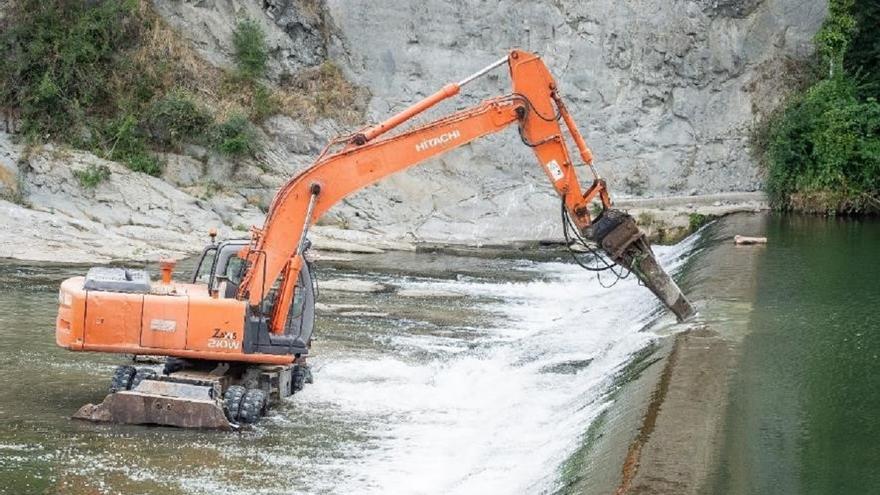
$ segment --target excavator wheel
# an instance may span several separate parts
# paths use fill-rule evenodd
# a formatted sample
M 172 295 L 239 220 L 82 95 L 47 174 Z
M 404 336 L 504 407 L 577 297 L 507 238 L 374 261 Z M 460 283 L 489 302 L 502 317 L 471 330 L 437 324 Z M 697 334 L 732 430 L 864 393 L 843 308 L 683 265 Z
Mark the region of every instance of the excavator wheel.
M 267 405 L 267 395 L 262 389 L 248 389 L 243 398 L 239 410 L 239 418 L 240 422 L 248 424 L 254 424 L 262 417 L 265 412 Z
M 129 389 L 137 371 L 133 366 L 125 365 L 117 367 L 114 371 L 109 389 L 110 393 L 113 393 Z
M 148 379 L 156 379 L 158 375 L 155 370 L 148 368 L 139 368 L 136 372 L 130 383 L 129 389 L 134 390 L 143 380 Z
M 225 412 L 229 420 L 236 423 L 239 421 L 241 407 L 245 395 L 247 391 L 244 386 L 236 385 L 228 387 L 223 399 Z
M 293 369 L 290 383 L 291 387 L 291 394 L 295 394 L 303 389 L 307 379 L 306 372 L 306 368 L 300 365 L 296 365 Z

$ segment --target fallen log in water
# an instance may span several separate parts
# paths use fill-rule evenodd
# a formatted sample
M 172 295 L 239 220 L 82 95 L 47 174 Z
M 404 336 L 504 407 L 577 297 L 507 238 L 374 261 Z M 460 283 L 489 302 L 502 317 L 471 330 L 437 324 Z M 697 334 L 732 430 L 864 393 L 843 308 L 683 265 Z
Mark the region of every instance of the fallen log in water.
M 737 235 L 733 238 L 736 245 L 744 245 L 767 244 L 767 237 L 753 237 L 747 236 Z

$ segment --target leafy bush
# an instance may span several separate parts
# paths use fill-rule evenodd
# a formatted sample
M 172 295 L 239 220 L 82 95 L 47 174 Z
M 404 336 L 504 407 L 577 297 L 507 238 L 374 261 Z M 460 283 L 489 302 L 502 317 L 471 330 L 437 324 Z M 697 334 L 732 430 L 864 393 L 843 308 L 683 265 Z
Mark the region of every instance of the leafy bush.
M 35 136 L 54 135 L 65 136 L 74 128 L 84 125 L 85 109 L 102 109 L 113 104 L 114 100 L 107 90 L 107 80 L 111 74 L 116 52 L 131 45 L 137 36 L 139 25 L 136 18 L 137 1 L 131 0 L 105 0 L 98 2 L 74 2 L 63 0 L 19 0 L 10 4 L 6 26 L 0 32 L 0 104 L 21 109 L 22 126 L 25 133 Z
M 154 176 L 159 176 L 162 172 L 162 164 L 157 158 L 149 153 L 144 136 L 139 128 L 137 119 L 134 115 L 128 114 L 105 122 L 99 127 L 100 131 L 96 145 L 96 151 L 105 158 L 125 163 L 131 170 L 148 174 Z
M 856 23 L 856 32 L 853 36 L 848 46 L 844 61 L 844 67 L 848 73 L 858 75 L 861 83 L 862 96 L 880 96 L 880 36 L 878 36 L 877 26 L 880 26 L 880 2 L 872 0 L 860 0 L 854 10 L 854 16 Z
M 239 22 L 233 32 L 233 43 L 235 59 L 239 74 L 243 78 L 250 80 L 258 79 L 265 76 L 268 59 L 268 49 L 266 44 L 265 35 L 261 27 L 256 21 L 248 19 Z
M 836 190 L 853 199 L 864 196 L 876 196 L 880 188 L 880 105 L 873 97 L 861 102 L 857 96 L 857 86 L 851 78 L 842 74 L 816 84 L 805 95 L 789 105 L 770 131 L 768 158 L 771 165 L 767 185 L 771 200 L 776 207 L 787 208 L 792 195 L 796 193 L 814 193 L 821 190 Z M 856 202 L 850 205 L 843 205 L 839 208 L 826 205 L 827 209 L 843 211 L 851 210 L 861 202 Z
M 853 0 L 832 0 L 828 19 L 816 38 L 820 53 L 831 68 L 829 77 L 816 83 L 803 94 L 793 98 L 768 126 L 766 156 L 769 167 L 767 189 L 773 207 L 823 213 L 878 211 L 880 204 L 880 105 L 875 91 L 858 82 L 856 77 L 844 71 L 845 63 L 844 54 L 851 45 L 850 38 L 856 31 L 873 30 L 874 40 L 880 40 L 880 35 L 870 26 L 856 25 L 850 13 Z
M 852 37 L 856 31 L 856 21 L 852 14 L 853 0 L 830 0 L 829 5 L 829 14 L 815 38 L 817 50 L 822 57 L 829 65 L 830 69 L 829 73 L 832 77 L 843 68 L 843 58 L 851 42 Z
M 697 230 L 711 221 L 715 218 L 713 215 L 709 215 L 698 213 L 689 213 L 689 224 L 688 229 L 692 232 Z
M 100 183 L 105 181 L 110 178 L 111 173 L 110 169 L 105 165 L 101 165 L 89 164 L 85 169 L 73 171 L 73 174 L 82 186 L 88 188 L 94 188 Z
M 177 91 L 170 93 L 163 98 L 153 103 L 146 111 L 142 124 L 152 140 L 158 144 L 165 146 L 176 145 L 186 139 L 194 140 L 202 137 L 212 121 L 210 114 L 198 105 L 184 93 Z
M 227 155 L 236 156 L 240 156 L 255 153 L 259 148 L 258 136 L 253 126 L 247 118 L 242 115 L 237 114 L 232 116 L 224 122 L 218 124 L 214 127 L 212 135 L 214 147 L 220 152 Z

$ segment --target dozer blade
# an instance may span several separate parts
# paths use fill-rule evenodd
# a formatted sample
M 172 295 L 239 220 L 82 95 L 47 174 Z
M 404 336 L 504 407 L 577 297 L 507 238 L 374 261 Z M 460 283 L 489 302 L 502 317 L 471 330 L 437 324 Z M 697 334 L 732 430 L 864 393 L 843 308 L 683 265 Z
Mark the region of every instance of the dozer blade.
M 659 264 L 643 232 L 639 229 L 631 215 L 617 209 L 608 209 L 600 215 L 586 233 L 587 237 L 596 242 L 608 255 L 614 261 L 632 271 L 676 316 L 679 322 L 685 321 L 695 314 L 695 310 L 677 285 Z
M 228 421 L 220 404 L 212 397 L 211 386 L 163 381 L 145 380 L 134 390 L 117 392 L 107 395 L 102 403 L 96 405 L 86 404 L 74 414 L 73 418 L 99 422 L 107 422 L 127 424 L 162 425 L 189 428 L 230 430 L 235 427 Z

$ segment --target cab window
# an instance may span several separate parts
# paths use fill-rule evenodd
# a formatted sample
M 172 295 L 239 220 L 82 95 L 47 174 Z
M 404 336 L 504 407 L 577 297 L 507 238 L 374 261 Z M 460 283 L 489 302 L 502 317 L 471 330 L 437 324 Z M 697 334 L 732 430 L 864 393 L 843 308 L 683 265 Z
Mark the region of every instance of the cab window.
M 237 256 L 232 256 L 229 260 L 227 264 L 225 275 L 230 282 L 237 285 L 241 283 L 242 268 L 245 262 L 245 260 Z
M 217 252 L 217 248 L 211 248 L 206 250 L 202 258 L 194 279 L 194 282 L 207 284 L 211 277 L 211 272 Z

